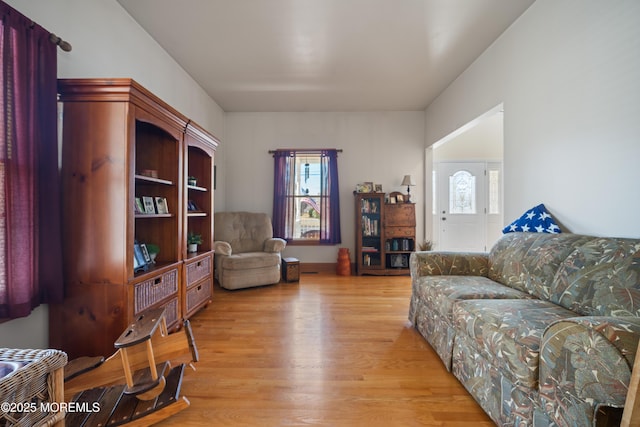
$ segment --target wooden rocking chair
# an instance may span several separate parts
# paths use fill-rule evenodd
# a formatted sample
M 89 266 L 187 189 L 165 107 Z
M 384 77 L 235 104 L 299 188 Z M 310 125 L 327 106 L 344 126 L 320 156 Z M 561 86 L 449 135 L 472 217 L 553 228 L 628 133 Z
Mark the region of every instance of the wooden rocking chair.
M 65 368 L 65 401 L 72 402 L 75 410 L 68 413 L 65 421 L 68 426 L 146 426 L 151 425 L 187 408 L 190 404 L 189 400 L 179 394 L 185 367 L 185 362 L 172 368 L 170 361 L 185 361 L 193 368 L 192 363 L 199 360 L 189 321 L 185 321 L 183 329 L 168 335 L 163 307 L 140 315 L 123 333 L 114 344 L 116 352 L 105 360 L 101 357 L 73 359 Z

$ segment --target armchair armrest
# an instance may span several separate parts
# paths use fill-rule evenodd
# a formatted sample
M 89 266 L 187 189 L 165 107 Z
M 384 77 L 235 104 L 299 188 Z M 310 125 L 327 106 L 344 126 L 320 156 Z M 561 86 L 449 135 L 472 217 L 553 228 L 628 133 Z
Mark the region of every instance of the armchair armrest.
M 214 250 L 216 254 L 224 255 L 228 255 L 227 256 L 232 254 L 232 250 L 231 246 L 228 242 L 220 241 L 215 241 L 214 244 Z
M 620 317 L 586 316 L 566 319 L 554 323 L 548 327 L 542 338 L 540 350 L 539 375 L 539 386 L 541 407 L 545 409 L 549 417 L 560 425 L 594 425 L 597 413 L 624 406 L 640 334 L 640 317 Z
M 413 252 L 410 258 L 410 271 L 413 280 L 421 276 L 444 275 L 460 275 L 487 276 L 489 268 L 488 265 L 488 254 L 484 253 L 423 251 L 425 252 Z
M 282 252 L 286 246 L 286 242 L 284 239 L 278 238 L 270 238 L 265 241 L 264 247 L 264 251 L 267 252 Z

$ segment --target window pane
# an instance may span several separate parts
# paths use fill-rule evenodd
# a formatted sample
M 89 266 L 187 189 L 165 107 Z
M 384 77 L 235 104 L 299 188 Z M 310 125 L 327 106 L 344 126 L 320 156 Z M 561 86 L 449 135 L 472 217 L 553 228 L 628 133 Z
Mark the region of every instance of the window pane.
M 296 157 L 295 190 L 296 203 L 295 206 L 295 214 L 294 239 L 319 240 L 319 233 L 320 225 L 322 172 L 321 170 L 320 155 L 314 154 Z
M 462 170 L 455 173 L 449 177 L 450 184 L 449 205 L 450 203 L 449 212 L 451 214 L 476 214 L 476 177 L 466 171 Z
M 489 214 L 500 214 L 500 170 L 489 170 Z

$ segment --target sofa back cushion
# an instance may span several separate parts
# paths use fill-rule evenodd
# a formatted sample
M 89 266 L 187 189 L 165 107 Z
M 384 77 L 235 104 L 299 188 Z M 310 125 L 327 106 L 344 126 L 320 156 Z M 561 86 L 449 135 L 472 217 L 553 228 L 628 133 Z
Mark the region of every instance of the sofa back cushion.
M 552 284 L 551 301 L 582 315 L 605 316 L 640 316 L 640 239 L 606 238 L 592 237 L 586 241 L 576 245 L 560 266 Z
M 273 237 L 273 230 L 270 218 L 266 213 L 238 212 L 216 212 L 214 218 L 214 240 L 227 242 L 231 245 L 233 253 L 257 252 L 264 250 L 265 241 Z
M 565 233 L 557 234 L 516 232 L 506 234 L 493 247 L 489 255 L 489 278 L 503 284 L 530 294 L 548 301 L 552 292 L 552 284 L 559 267 L 574 250 L 576 245 L 591 239 L 587 236 Z

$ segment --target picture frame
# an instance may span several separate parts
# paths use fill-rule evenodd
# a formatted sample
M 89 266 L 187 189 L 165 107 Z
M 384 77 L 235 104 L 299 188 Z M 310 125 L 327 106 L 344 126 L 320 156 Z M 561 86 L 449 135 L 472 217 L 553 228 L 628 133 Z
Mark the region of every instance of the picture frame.
M 377 193 L 381 193 L 383 192 L 382 185 L 383 184 L 375 184 L 374 189 L 375 192 Z
M 166 198 L 162 197 L 155 197 L 155 201 L 156 211 L 157 214 L 169 214 Z
M 393 254 L 390 256 L 391 266 L 393 268 L 408 268 L 408 258 L 406 255 L 402 254 Z
M 371 193 L 373 190 L 373 183 L 371 182 L 364 182 L 362 183 L 358 183 L 356 186 L 356 192 L 359 193 Z
M 141 247 L 136 241 L 134 244 L 134 260 L 133 258 L 134 273 L 142 271 L 147 271 L 149 267 Z M 148 250 L 147 253 L 148 256 Z
M 389 199 L 389 203 L 392 204 L 396 204 L 396 197 L 394 196 L 390 196 Z
M 396 195 L 396 197 L 397 203 L 401 203 L 404 202 L 404 196 L 401 194 L 400 194 Z
M 151 262 L 151 258 L 145 243 L 140 243 L 139 246 L 145 262 L 146 264 L 150 264 Z
M 135 197 L 134 210 L 135 213 L 138 214 L 144 214 L 146 213 L 144 205 L 140 197 Z
M 199 211 L 197 206 L 193 200 L 188 200 L 187 205 L 187 210 L 191 212 Z
M 147 214 L 155 214 L 156 212 L 153 197 L 145 196 L 143 196 L 142 199 L 144 207 L 144 212 Z

